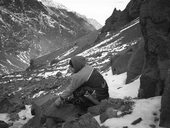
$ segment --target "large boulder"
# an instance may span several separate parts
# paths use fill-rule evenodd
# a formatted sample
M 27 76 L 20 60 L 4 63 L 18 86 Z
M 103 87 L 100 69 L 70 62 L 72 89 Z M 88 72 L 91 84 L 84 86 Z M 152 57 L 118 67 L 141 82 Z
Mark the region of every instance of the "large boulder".
M 48 95 L 45 95 L 33 100 L 32 102 L 32 106 L 31 111 L 32 115 L 34 115 L 34 117 L 26 123 L 23 127 L 24 128 L 30 128 L 28 127 L 34 128 L 38 128 L 42 127 L 45 122 L 44 112 L 45 113 L 46 113 L 50 105 L 54 102 L 56 98 L 55 96 L 51 94 L 46 94 Z
M 118 74 L 120 74 L 126 72 L 127 70 L 129 59 L 131 58 L 132 52 L 126 52 L 126 53 L 119 55 L 120 54 L 113 56 L 115 57 L 112 57 L 110 61 L 111 61 L 111 67 L 113 75 Z
M 91 107 L 88 108 L 88 112 L 92 114 L 94 116 L 99 115 L 101 123 L 102 123 L 108 119 L 111 118 L 118 118 L 131 113 L 133 109 L 134 101 L 133 101 L 130 99 L 129 98 L 125 99 L 115 99 L 111 98 L 107 100 L 104 100 L 98 105 Z
M 18 97 L 11 94 L 10 96 L 7 94 L 0 97 L 0 113 L 16 113 L 22 110 L 23 109 L 25 109 L 25 106 L 22 100 Z
M 48 123 L 49 127 L 50 126 L 54 125 L 48 122 L 52 122 L 53 121 L 48 121 L 47 120 L 49 118 L 56 121 L 56 124 L 59 120 L 59 122 L 63 122 L 70 121 L 77 119 L 77 118 L 80 113 L 79 109 L 75 106 L 71 104 L 65 104 L 59 107 L 56 107 L 54 104 L 55 101 L 58 97 L 52 94 L 49 94 L 45 95 L 33 100 L 32 103 L 32 107 L 31 112 L 34 117 L 26 124 L 25 124 L 23 128 L 30 128 L 28 127 L 35 128 L 39 128 L 43 127 L 43 126 L 46 122 L 46 120 Z
M 167 71 L 170 66 L 170 14 L 170 1 L 168 0 L 144 0 L 142 4 L 140 11 L 140 19 L 141 29 L 144 39 L 145 43 L 144 47 L 145 55 L 145 62 L 144 67 L 140 81 L 139 97 L 142 98 L 147 98 L 158 95 L 161 95 L 163 92 L 167 75 Z
M 170 126 L 170 70 L 169 68 L 168 75 L 166 82 L 166 88 L 165 86 L 164 92 L 162 96 L 161 104 L 161 108 L 160 121 L 160 126 L 169 128 Z
M 132 55 L 129 61 L 127 69 L 127 75 L 126 84 L 131 83 L 129 82 L 134 82 L 132 81 L 139 77 L 139 75 L 143 74 L 142 73 L 142 71 L 144 64 L 144 49 L 143 45 L 142 45 L 137 48 L 137 49 Z
M 101 128 L 97 121 L 96 121 L 90 113 L 88 113 L 82 116 L 77 120 L 71 121 L 67 121 L 63 126 L 63 128 Z
M 9 128 L 9 125 L 5 122 L 0 120 L 0 128 Z

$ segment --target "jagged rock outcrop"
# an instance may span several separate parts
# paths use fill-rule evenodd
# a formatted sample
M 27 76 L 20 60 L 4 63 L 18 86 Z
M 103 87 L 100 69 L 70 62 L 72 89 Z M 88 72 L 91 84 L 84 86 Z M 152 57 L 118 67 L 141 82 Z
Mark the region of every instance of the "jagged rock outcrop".
M 105 24 L 106 25 L 102 28 L 101 33 L 98 38 L 98 39 L 103 37 L 103 34 L 104 36 L 107 32 L 112 31 L 114 31 L 119 29 L 125 25 L 138 17 L 139 17 L 140 7 L 142 3 L 142 0 L 131 0 L 126 7 L 122 12 L 119 10 L 114 9 L 114 10 L 111 16 L 106 20 Z
M 102 28 L 101 33 L 109 32 L 107 31 L 115 30 L 114 26 L 112 25 L 117 22 L 121 14 L 121 11 L 116 9 L 117 8 L 115 8 L 111 16 L 106 20 L 105 24 L 106 25 Z
M 139 97 L 142 98 L 146 98 L 162 94 L 164 89 L 166 77 L 167 77 L 167 71 L 170 66 L 170 14 L 170 1 L 164 0 L 145 0 L 142 5 L 140 11 L 140 19 L 141 29 L 144 39 L 145 43 L 144 47 L 145 53 L 145 63 L 142 75 L 140 79 L 140 84 Z

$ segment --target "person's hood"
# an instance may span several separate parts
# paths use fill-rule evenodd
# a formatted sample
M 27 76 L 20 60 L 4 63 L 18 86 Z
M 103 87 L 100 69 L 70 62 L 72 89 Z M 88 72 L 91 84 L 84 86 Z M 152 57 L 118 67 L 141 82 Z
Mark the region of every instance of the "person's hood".
M 79 72 L 86 64 L 86 59 L 84 57 L 80 56 L 75 56 L 71 58 L 71 60 L 73 67 L 75 71 L 75 73 Z

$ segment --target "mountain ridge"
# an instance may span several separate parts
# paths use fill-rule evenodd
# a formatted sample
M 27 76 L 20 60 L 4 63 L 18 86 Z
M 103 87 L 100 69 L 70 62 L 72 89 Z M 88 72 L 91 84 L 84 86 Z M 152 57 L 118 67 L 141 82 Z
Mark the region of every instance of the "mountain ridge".
M 11 0 L 1 0 L 0 7 L 0 25 L 1 23 L 0 31 L 1 29 L 0 46 L 1 53 L 2 58 L 6 58 L 6 55 L 10 56 L 11 54 L 10 60 L 11 62 L 15 60 L 20 60 L 19 63 L 23 63 L 21 68 L 16 69 L 12 69 L 13 65 L 6 60 L 0 60 L 0 66 L 2 70 L 0 71 L 2 74 L 5 69 L 7 74 L 15 71 L 25 70 L 28 66 L 30 60 L 46 54 L 54 50 L 65 46 L 72 42 L 76 39 L 93 31 L 96 30 L 95 27 L 82 18 L 78 16 L 74 13 L 66 10 L 62 8 L 58 9 L 53 7 L 47 7 L 40 2 L 36 0 L 30 0 L 32 1 L 26 0 L 22 1 L 18 0 L 13 1 Z M 24 58 L 20 58 L 20 56 L 25 56 Z M 17 67 L 16 62 L 14 65 Z M 8 68 L 11 69 L 8 72 Z

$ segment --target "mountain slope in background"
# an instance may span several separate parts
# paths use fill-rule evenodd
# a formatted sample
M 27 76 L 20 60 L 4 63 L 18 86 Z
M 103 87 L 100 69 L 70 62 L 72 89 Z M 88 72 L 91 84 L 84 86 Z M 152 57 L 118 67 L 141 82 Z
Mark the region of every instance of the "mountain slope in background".
M 96 30 L 96 28 L 85 19 L 79 16 L 75 13 L 67 10 L 63 6 L 59 5 L 53 6 L 45 6 L 43 3 L 36 0 L 26 0 L 22 1 L 18 0 L 12 1 L 14 0 L 1 0 L 0 3 L 0 55 L 2 59 L 0 59 L 0 74 L 7 73 L 24 70 L 28 67 L 30 59 L 38 57 L 46 54 L 57 49 L 68 45 L 75 40 L 83 36 L 88 34 L 88 33 Z
M 31 104 L 32 99 L 35 102 L 39 100 L 43 101 L 43 105 L 39 103 L 37 108 L 40 112 L 40 114 L 35 114 L 39 116 L 44 112 L 44 108 L 47 109 L 50 103 L 54 103 L 54 101 L 50 100 L 52 95 L 61 93 L 70 83 L 70 72 L 67 71 L 69 59 L 73 55 L 80 55 L 86 57 L 89 64 L 98 69 L 102 74 L 106 80 L 109 86 L 109 93 L 110 93 L 112 109 L 107 110 L 103 113 L 100 113 L 102 102 L 99 106 L 94 108 L 94 109 L 100 112 L 94 117 L 102 127 L 115 128 L 113 127 L 124 128 L 130 127 L 137 128 L 153 128 L 170 127 L 169 106 L 170 75 L 169 70 L 170 66 L 169 55 L 170 57 L 169 49 L 170 47 L 169 42 L 170 38 L 169 15 L 170 2 L 166 0 L 149 0 L 145 1 L 141 0 L 131 0 L 126 9 L 122 12 L 116 11 L 116 16 L 111 16 L 109 25 L 113 26 L 114 30 L 109 28 L 98 36 L 98 39 L 88 48 L 81 40 L 78 42 L 74 42 L 74 47 L 67 47 L 67 50 L 60 51 L 59 53 L 55 54 L 58 61 L 52 65 L 45 66 L 24 72 L 17 72 L 12 74 L 1 76 L 0 83 L 0 111 L 3 112 L 10 113 L 8 112 L 18 113 L 25 104 Z M 23 128 L 27 128 L 31 125 L 34 125 L 33 121 L 37 116 L 33 117 L 28 117 L 26 121 L 22 125 L 22 116 L 17 124 L 16 117 L 14 121 L 14 127 L 21 126 L 27 122 L 31 118 L 31 119 Z M 127 83 L 127 80 L 129 73 L 134 75 Z M 127 110 L 129 102 L 132 106 Z M 109 103 L 110 98 L 103 103 Z M 84 49 L 80 49 L 82 45 L 86 48 Z M 140 17 L 137 18 L 140 11 Z M 131 23 L 126 24 L 128 20 Z M 162 93 L 162 96 L 156 97 Z M 88 42 L 86 37 L 84 40 Z M 115 20 L 115 23 L 110 23 Z M 126 102 L 121 103 L 122 100 Z M 122 20 L 122 22 L 116 22 Z M 16 105 L 10 105 L 14 103 Z M 88 121 L 85 119 L 87 124 Z M 8 123 L 9 120 L 5 121 Z M 142 6 L 140 6 L 142 1 Z
M 75 53 L 80 43 L 78 43 L 72 48 L 57 57 L 60 58 L 65 57 L 61 61 L 54 65 L 40 68 L 32 71 L 26 72 L 20 72 L 13 74 L 3 76 L 1 82 L 3 89 L 2 95 L 5 96 L 5 94 L 13 94 L 23 100 L 28 104 L 30 104 L 30 100 L 35 100 L 36 98 L 40 98 L 49 94 L 60 93 L 69 83 L 69 75 L 70 75 L 67 71 L 68 65 L 68 61 L 71 56 L 70 55 Z M 143 41 L 140 31 L 139 20 L 137 19 L 130 23 L 122 29 L 113 33 L 108 33 L 103 40 L 96 45 L 89 48 L 84 51 L 78 54 L 86 57 L 89 64 L 95 67 L 101 71 L 107 81 L 109 85 L 109 89 L 111 97 L 129 96 L 136 97 L 137 95 L 137 91 L 139 87 L 139 79 L 132 84 L 126 85 L 124 87 L 125 79 L 125 74 L 123 79 L 117 78 L 120 76 L 113 76 L 110 68 L 108 66 L 105 70 L 101 70 L 104 64 L 108 62 L 110 58 L 109 53 L 116 54 L 125 52 Z M 131 114 L 123 117 L 125 118 L 130 117 L 132 118 L 122 124 L 117 124 L 115 125 L 121 127 L 126 126 L 131 126 L 130 123 L 136 119 L 140 115 L 135 113 L 138 109 L 136 108 L 132 116 Z M 19 120 L 20 124 L 14 121 L 14 126 L 21 126 L 28 120 L 31 118 L 34 119 L 30 115 L 25 121 Z M 143 128 L 150 123 L 147 119 L 142 117 L 143 120 L 141 125 L 144 126 L 140 128 Z M 128 91 L 131 93 L 123 93 L 127 88 L 132 86 L 135 90 L 132 96 L 132 89 Z M 111 127 L 112 126 L 108 121 L 112 122 L 111 120 L 107 120 L 103 125 Z M 137 105 L 141 103 L 140 101 L 135 101 Z M 148 108 L 154 106 L 149 103 Z M 4 110 L 2 105 L 0 106 L 2 111 Z M 156 113 L 159 107 L 156 107 L 155 109 Z M 153 116 L 150 111 L 149 116 Z M 154 124 L 158 123 L 156 122 L 150 121 Z M 160 100 L 155 103 L 159 104 Z M 27 127 L 30 125 L 29 124 L 24 126 Z M 117 82 L 119 80 L 121 84 Z M 121 120 L 123 118 L 118 118 Z M 98 117 L 95 118 L 98 120 Z M 27 114 L 27 116 L 29 115 L 31 114 Z M 30 109 L 27 110 L 30 111 Z

